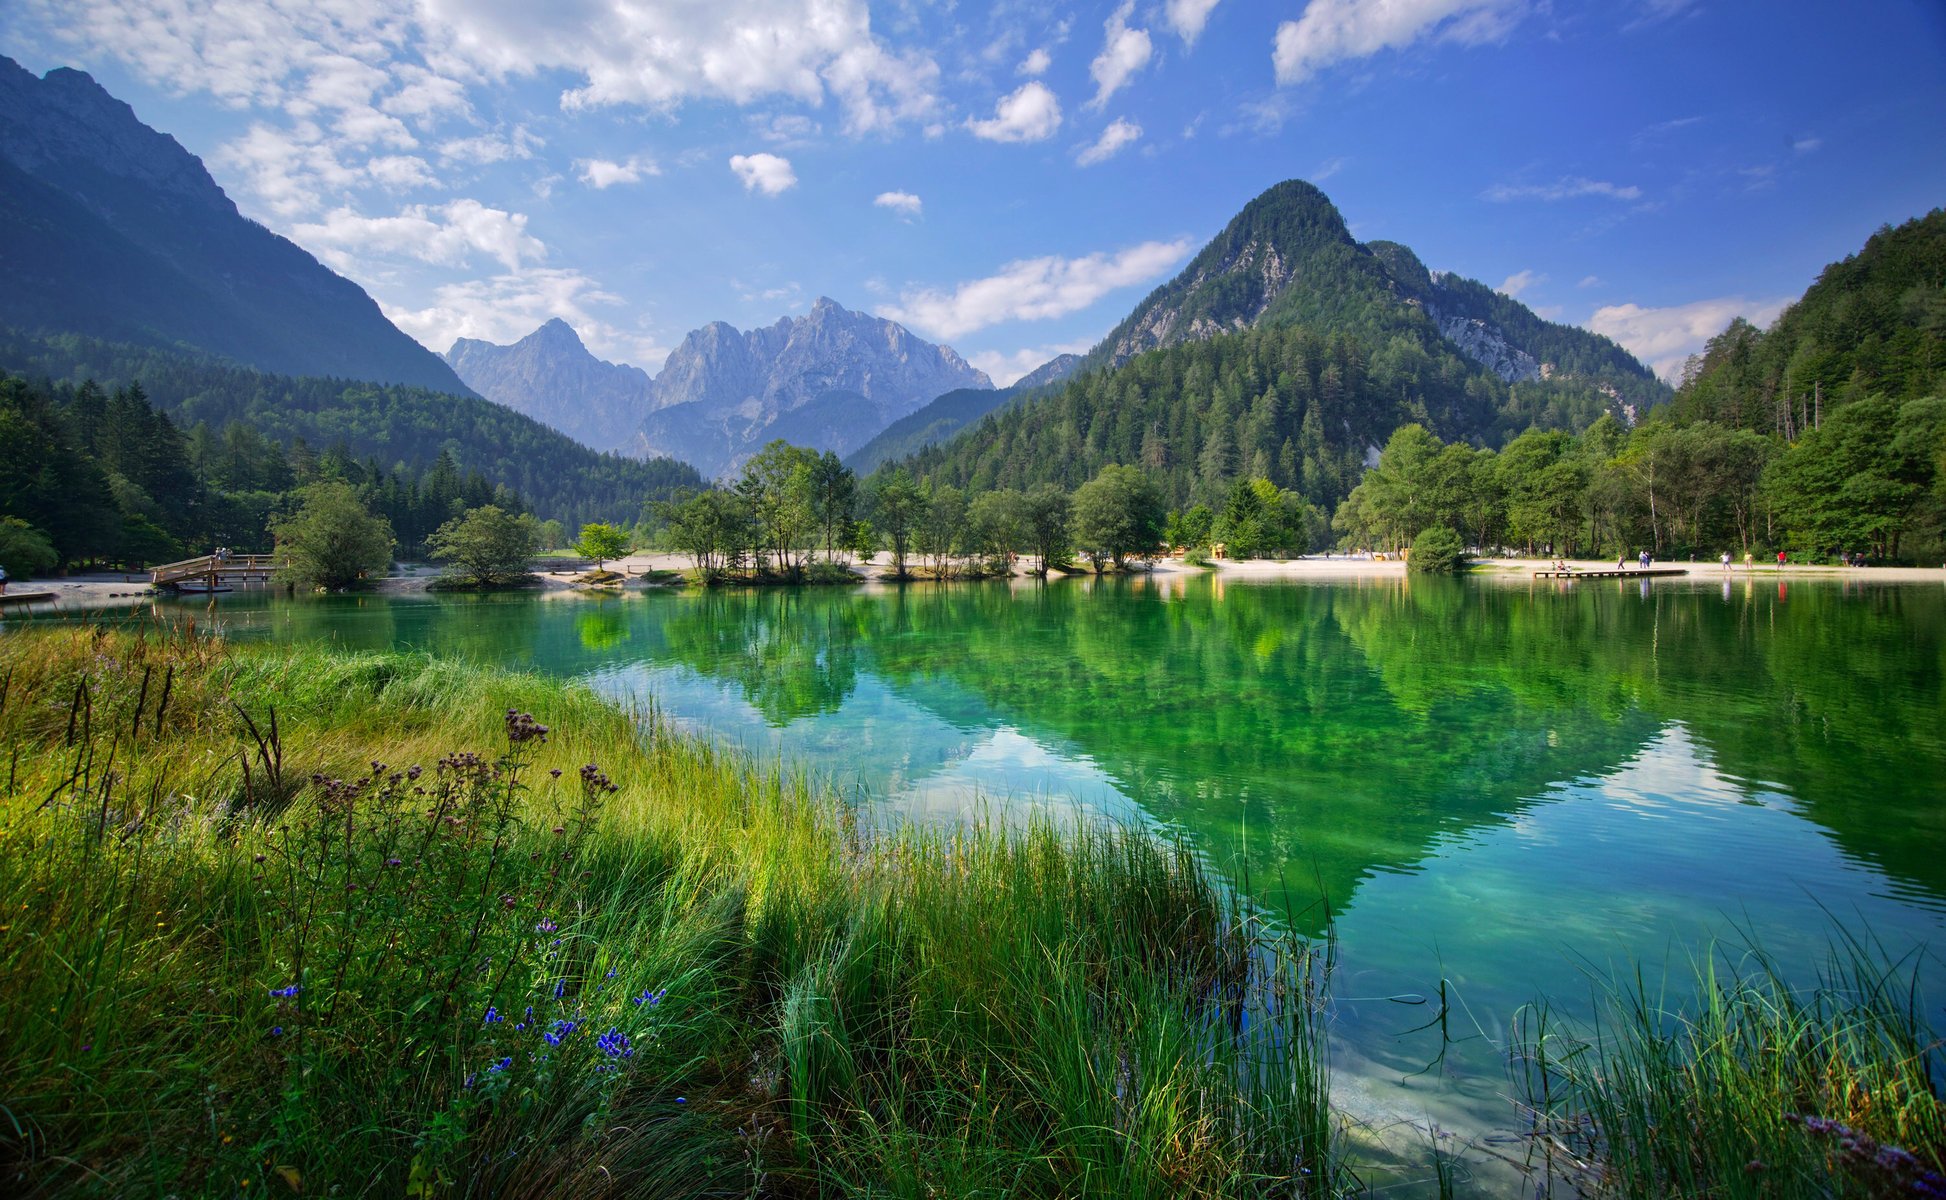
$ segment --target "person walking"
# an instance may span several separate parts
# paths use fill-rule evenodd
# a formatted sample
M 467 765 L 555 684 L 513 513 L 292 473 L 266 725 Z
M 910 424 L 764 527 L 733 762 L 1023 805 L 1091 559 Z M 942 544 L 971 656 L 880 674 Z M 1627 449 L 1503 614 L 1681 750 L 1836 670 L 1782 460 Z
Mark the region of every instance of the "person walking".
M 1639 560 L 1640 565 L 1644 570 L 1648 569 L 1652 561 L 1650 552 L 1646 549 L 1640 551 Z
M 7 574 L 4 567 L 0 567 L 0 596 L 5 594 L 8 578 Z
M 1777 554 L 1777 565 L 1780 570 L 1786 565 L 1786 552 L 1780 549 Z
M 1723 568 L 1727 573 L 1731 568 L 1731 554 L 1726 550 L 1720 555 L 1720 561 Z

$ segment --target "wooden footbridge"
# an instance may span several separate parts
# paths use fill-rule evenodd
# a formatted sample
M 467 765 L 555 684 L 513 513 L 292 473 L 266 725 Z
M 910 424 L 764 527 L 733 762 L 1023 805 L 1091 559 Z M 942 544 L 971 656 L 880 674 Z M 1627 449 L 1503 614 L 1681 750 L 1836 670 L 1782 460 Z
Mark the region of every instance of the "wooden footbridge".
M 1621 569 L 1608 568 L 1588 569 L 1547 569 L 1534 571 L 1533 576 L 1537 579 L 1626 579 L 1671 576 L 1685 576 L 1689 573 L 1687 568 L 1667 567 L 1630 567 Z
M 221 556 L 212 554 L 150 568 L 150 583 L 156 586 L 180 587 L 185 584 L 208 587 L 233 586 L 240 584 L 267 584 L 278 563 L 274 555 L 228 554 Z

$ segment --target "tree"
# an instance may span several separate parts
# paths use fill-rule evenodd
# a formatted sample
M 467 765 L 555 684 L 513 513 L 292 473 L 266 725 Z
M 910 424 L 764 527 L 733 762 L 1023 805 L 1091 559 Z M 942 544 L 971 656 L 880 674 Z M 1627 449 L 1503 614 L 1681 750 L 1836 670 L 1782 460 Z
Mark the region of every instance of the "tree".
M 815 521 L 813 474 L 820 460 L 816 452 L 774 439 L 747 462 L 736 489 L 746 505 L 754 523 L 757 539 L 757 561 L 760 571 L 766 564 L 766 553 L 774 554 L 779 572 L 793 579 L 800 575 Z
M 871 505 L 873 520 L 889 541 L 893 557 L 893 578 L 907 577 L 906 563 L 914 531 L 926 509 L 927 500 L 904 467 L 897 467 L 874 476 L 872 484 Z
M 851 522 L 845 536 L 845 549 L 854 555 L 861 565 L 868 563 L 879 549 L 878 533 L 869 520 L 858 520 Z
M 629 548 L 629 534 L 624 530 L 607 522 L 592 522 L 582 525 L 574 547 L 577 553 L 596 561 L 596 570 L 602 570 L 607 560 L 624 556 Z
M 22 579 L 50 571 L 59 564 L 60 559 L 51 542 L 44 533 L 24 520 L 14 517 L 0 517 L 0 565 L 11 578 Z
M 986 558 L 989 571 L 1003 574 L 1010 569 L 1014 556 L 1025 543 L 1028 518 L 1026 498 L 1016 490 L 1005 488 L 981 493 L 973 498 L 967 509 L 970 547 Z
M 965 539 L 968 507 L 965 494 L 950 484 L 929 488 L 924 510 L 917 528 L 915 540 L 917 551 L 929 559 L 936 578 L 947 578 L 951 573 L 950 561 Z
M 1165 539 L 1172 548 L 1181 547 L 1191 554 L 1206 552 L 1211 545 L 1215 518 L 1211 508 L 1199 502 L 1180 514 L 1171 514 L 1165 528 Z
M 1088 554 L 1098 573 L 1107 560 L 1122 570 L 1130 556 L 1153 557 L 1162 538 L 1165 514 L 1159 493 L 1142 472 L 1133 467 L 1109 465 L 1077 490 L 1073 499 L 1072 531 L 1076 544 Z
M 276 553 L 282 561 L 278 575 L 300 586 L 343 588 L 386 571 L 395 543 L 389 522 L 370 513 L 350 485 L 339 481 L 324 481 L 299 489 L 300 506 L 297 511 L 272 522 Z
M 441 525 L 426 541 L 435 559 L 449 563 L 447 578 L 471 586 L 492 586 L 510 583 L 527 575 L 540 535 L 540 524 L 528 515 L 510 513 L 492 504 L 474 509 Z
M 857 497 L 857 476 L 842 463 L 834 451 L 826 450 L 810 468 L 810 490 L 813 515 L 821 531 L 824 552 L 827 560 L 849 530 Z
M 658 503 L 658 514 L 666 524 L 668 544 L 692 557 L 698 572 L 707 580 L 740 563 L 751 536 L 749 515 L 741 496 L 716 489 L 709 489 L 678 500 Z
M 565 543 L 566 538 L 564 525 L 560 520 L 551 518 L 541 523 L 538 530 L 539 547 L 549 551 L 561 548 Z
M 1072 545 L 1070 537 L 1071 515 L 1070 498 L 1057 484 L 1043 483 L 1032 488 L 1025 495 L 1026 540 L 1037 560 L 1036 571 L 1043 579 L 1050 568 L 1065 569 L 1071 559 Z

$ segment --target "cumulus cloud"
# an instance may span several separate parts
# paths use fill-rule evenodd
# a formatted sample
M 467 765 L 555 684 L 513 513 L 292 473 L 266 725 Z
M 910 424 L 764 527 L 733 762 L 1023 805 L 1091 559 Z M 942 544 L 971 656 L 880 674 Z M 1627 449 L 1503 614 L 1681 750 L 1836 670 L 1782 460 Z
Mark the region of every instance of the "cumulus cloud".
M 1090 65 L 1090 74 L 1097 85 L 1097 92 L 1089 107 L 1099 110 L 1112 95 L 1126 84 L 1152 58 L 1152 42 L 1146 30 L 1128 28 L 1127 21 L 1133 10 L 1133 0 L 1126 0 L 1105 23 L 1105 38 L 1103 48 Z
M 436 352 L 442 352 L 463 336 L 507 345 L 527 335 L 550 319 L 559 318 L 572 325 L 591 350 L 605 359 L 641 364 L 652 370 L 667 358 L 670 349 L 652 336 L 620 328 L 600 317 L 599 309 L 621 306 L 623 300 L 580 272 L 567 269 L 529 268 L 487 278 L 448 284 L 436 289 L 432 304 L 422 308 L 380 303 L 385 315 L 408 334 Z
M 544 244 L 526 232 L 527 216 L 485 206 L 469 198 L 441 206 L 411 205 L 392 217 L 365 216 L 345 207 L 332 210 L 321 222 L 297 224 L 292 231 L 294 239 L 342 268 L 369 258 L 407 258 L 435 265 L 462 267 L 482 256 L 497 262 L 508 271 L 517 271 L 529 260 L 541 261 L 547 253 Z
M 601 159 L 581 159 L 575 161 L 574 166 L 583 182 L 599 191 L 618 184 L 638 183 L 643 177 L 659 175 L 661 170 L 653 160 L 640 156 L 632 156 L 624 161 L 618 162 Z
M 1166 18 L 1170 26 L 1187 45 L 1193 45 L 1205 28 L 1210 14 L 1220 0 L 1168 0 L 1165 11 Z
M 1506 278 L 1496 290 L 1511 298 L 1516 298 L 1526 289 L 1545 280 L 1546 276 L 1529 269 L 1524 269 Z
M 873 202 L 875 206 L 890 209 L 905 219 L 909 220 L 920 215 L 922 208 L 922 200 L 918 195 L 902 191 L 887 191 L 876 196 Z
M 1547 184 L 1530 185 L 1498 184 L 1481 193 L 1483 198 L 1495 202 L 1508 202 L 1522 200 L 1538 200 L 1550 202 L 1593 196 L 1628 201 L 1639 199 L 1642 193 L 1639 187 L 1589 179 L 1571 175 Z
M 847 132 L 859 135 L 892 129 L 905 121 L 936 121 L 938 67 L 925 53 L 892 47 L 872 28 L 867 0 L 741 0 L 733 4 L 642 4 L 629 0 L 571 0 L 569 10 L 508 0 L 89 0 L 14 0 L 28 25 L 91 56 L 116 57 L 143 80 L 171 93 L 200 93 L 253 114 L 288 147 L 243 146 L 245 188 L 280 216 L 314 213 L 344 199 L 331 192 L 379 180 L 363 160 L 415 150 L 419 138 L 438 131 L 441 161 L 482 163 L 520 156 L 517 143 L 496 157 L 468 131 L 440 130 L 448 122 L 478 123 L 468 99 L 470 88 L 511 78 L 570 77 L 560 102 L 569 109 L 629 105 L 665 112 L 697 99 L 746 105 L 780 98 L 815 107 L 834 104 Z M 381 169 L 392 182 L 404 178 L 396 162 Z
M 1036 48 L 1016 67 L 1016 73 L 1025 76 L 1036 77 L 1045 73 L 1051 67 L 1051 55 L 1046 48 Z
M 1599 286 L 1603 281 L 1596 275 L 1591 274 L 1584 277 L 1578 282 L 1576 286 L 1584 289 Z
M 1524 12 L 1527 0 L 1311 0 L 1297 20 L 1281 22 L 1275 34 L 1272 58 L 1279 85 L 1296 85 L 1336 62 L 1369 56 L 1390 49 L 1401 49 L 1429 36 L 1470 46 L 1503 39 Z
M 1760 327 L 1768 326 L 1792 299 L 1788 297 L 1760 299 L 1730 296 L 1665 307 L 1645 307 L 1632 303 L 1597 308 L 1587 323 L 1588 329 L 1613 339 L 1651 367 L 1664 381 L 1677 382 L 1689 356 L 1702 352 L 1708 339 L 1721 332 L 1739 314 Z
M 729 161 L 729 166 L 742 182 L 746 190 L 760 191 L 769 196 L 776 196 L 796 185 L 798 181 L 788 159 L 768 153 L 758 153 L 751 155 L 733 155 Z
M 1149 241 L 1112 254 L 1101 252 L 1077 258 L 1050 256 L 1009 262 L 994 275 L 960 284 L 950 292 L 927 289 L 905 290 L 897 303 L 878 307 L 878 314 L 944 338 L 954 338 L 1004 321 L 1049 319 L 1084 309 L 1112 290 L 1151 280 L 1183 259 L 1194 245 L 1189 238 L 1165 242 Z
M 1009 387 L 1027 374 L 1063 354 L 1085 354 L 1099 339 L 1098 337 L 1065 343 L 1024 348 L 1008 352 L 993 350 L 978 352 L 967 356 L 968 362 L 988 375 L 997 387 Z
M 1142 137 L 1143 131 L 1141 127 L 1123 119 L 1117 119 L 1108 126 L 1096 141 L 1080 149 L 1075 157 L 1081 166 L 1090 166 L 1106 161 L 1128 145 Z
M 1052 136 L 1061 123 L 1062 117 L 1057 96 L 1040 81 L 1030 81 L 997 102 L 994 117 L 983 120 L 975 118 L 967 121 L 967 127 L 976 137 L 997 142 L 1031 142 L 1044 140 Z

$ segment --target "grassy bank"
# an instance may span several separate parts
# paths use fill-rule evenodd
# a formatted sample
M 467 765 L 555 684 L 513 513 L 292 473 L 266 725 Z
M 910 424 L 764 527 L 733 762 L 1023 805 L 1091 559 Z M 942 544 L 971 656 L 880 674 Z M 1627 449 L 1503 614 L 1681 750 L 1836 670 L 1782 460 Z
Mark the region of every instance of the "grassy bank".
M 1237 912 L 1189 853 L 1133 832 L 1069 831 L 861 834 L 836 803 L 793 780 L 639 720 L 570 685 L 415 656 L 227 646 L 178 629 L 13 631 L 0 648 L 0 1190 L 9 1194 L 194 1195 L 1327 1195 L 1337 1184 L 1311 961 Z

